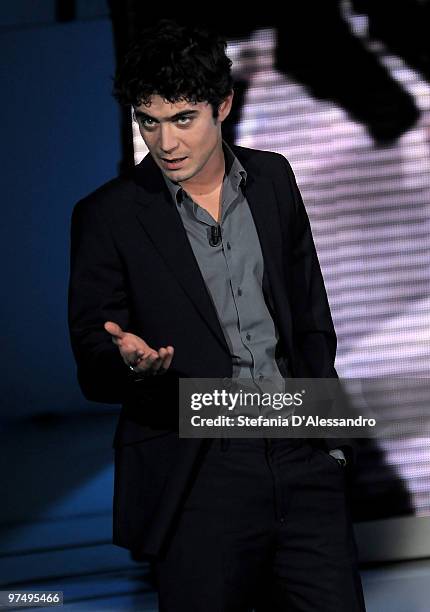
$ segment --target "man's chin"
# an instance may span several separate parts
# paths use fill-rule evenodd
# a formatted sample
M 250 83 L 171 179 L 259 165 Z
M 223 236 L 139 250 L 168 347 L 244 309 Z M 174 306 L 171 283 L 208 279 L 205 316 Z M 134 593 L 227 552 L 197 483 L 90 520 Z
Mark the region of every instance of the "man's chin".
M 164 174 L 173 182 L 176 183 L 181 183 L 185 181 L 186 181 L 192 177 L 192 174 L 178 171 L 170 170 L 163 169 Z

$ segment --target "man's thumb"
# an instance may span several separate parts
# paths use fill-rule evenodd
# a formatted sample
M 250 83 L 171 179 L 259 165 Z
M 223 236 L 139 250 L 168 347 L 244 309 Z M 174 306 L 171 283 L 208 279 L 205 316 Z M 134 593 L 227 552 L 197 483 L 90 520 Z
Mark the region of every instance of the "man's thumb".
M 109 322 L 105 322 L 104 327 L 107 332 L 119 339 L 121 339 L 124 334 L 124 333 L 120 326 L 114 322 L 108 321 Z

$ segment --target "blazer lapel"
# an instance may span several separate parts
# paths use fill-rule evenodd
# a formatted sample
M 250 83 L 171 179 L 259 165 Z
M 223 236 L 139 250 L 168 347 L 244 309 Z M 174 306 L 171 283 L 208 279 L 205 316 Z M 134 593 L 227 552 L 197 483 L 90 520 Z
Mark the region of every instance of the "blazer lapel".
M 228 346 L 215 309 L 193 252 L 178 211 L 171 197 L 160 171 L 149 154 L 136 168 L 137 200 L 139 204 L 137 215 L 143 229 L 159 252 L 174 276 L 190 299 L 198 312 L 221 344 L 229 352 Z

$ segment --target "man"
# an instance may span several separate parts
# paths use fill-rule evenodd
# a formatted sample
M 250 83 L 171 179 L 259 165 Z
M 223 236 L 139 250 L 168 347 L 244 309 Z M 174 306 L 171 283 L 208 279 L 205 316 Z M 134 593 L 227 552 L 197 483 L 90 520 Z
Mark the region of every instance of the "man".
M 73 213 L 70 294 L 70 328 L 80 384 L 87 399 L 123 404 L 115 438 L 114 543 L 154 559 L 161 611 L 274 611 L 351 612 L 364 610 L 354 539 L 345 501 L 343 455 L 349 448 L 338 440 L 318 445 L 302 440 L 235 439 L 205 441 L 178 437 L 178 378 L 247 378 L 253 383 L 285 377 L 336 377 L 334 363 L 336 339 L 306 212 L 288 163 L 278 154 L 228 146 L 222 139 L 222 124 L 231 109 L 233 93 L 225 42 L 209 33 L 165 21 L 145 33 L 130 51 L 116 77 L 115 94 L 121 103 L 131 105 L 149 153 L 128 177 L 112 181 L 78 203 Z

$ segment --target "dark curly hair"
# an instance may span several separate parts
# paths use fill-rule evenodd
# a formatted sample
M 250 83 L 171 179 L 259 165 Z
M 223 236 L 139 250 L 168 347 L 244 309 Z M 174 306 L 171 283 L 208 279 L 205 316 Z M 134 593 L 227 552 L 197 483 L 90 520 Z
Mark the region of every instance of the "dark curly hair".
M 113 94 L 120 104 L 136 106 L 141 104 L 149 105 L 151 96 L 155 94 L 172 103 L 184 100 L 191 103 L 207 102 L 212 105 L 214 119 L 218 116 L 218 108 L 222 101 L 231 93 L 233 86 L 231 71 L 232 62 L 226 55 L 226 41 L 218 35 L 199 27 L 181 25 L 171 20 L 163 19 L 156 25 L 142 31 L 129 50 L 115 75 Z

